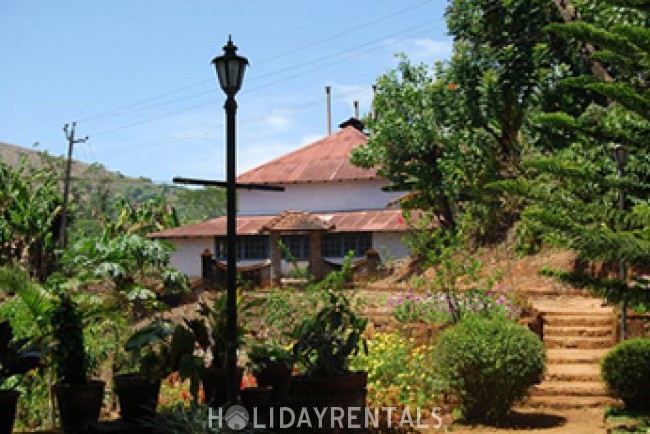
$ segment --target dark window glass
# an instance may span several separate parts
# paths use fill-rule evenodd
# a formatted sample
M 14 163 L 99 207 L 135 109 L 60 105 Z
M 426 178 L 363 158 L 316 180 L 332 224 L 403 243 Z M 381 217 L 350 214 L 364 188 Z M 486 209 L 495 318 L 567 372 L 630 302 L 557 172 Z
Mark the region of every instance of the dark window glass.
M 298 236 L 293 235 L 289 236 L 282 236 L 282 241 L 289 251 L 294 258 L 298 260 L 305 260 L 309 258 L 309 236 Z M 285 257 L 284 259 L 289 259 Z
M 354 251 L 356 257 L 364 256 L 368 249 L 372 248 L 372 234 L 367 232 L 362 232 L 358 233 L 331 234 L 323 236 L 322 253 L 323 257 L 334 257 L 338 258 L 343 257 L 350 251 Z
M 240 236 L 237 240 L 237 254 L 238 260 L 257 260 L 268 259 L 268 237 L 264 236 Z M 215 250 L 215 255 L 217 259 L 226 259 L 227 255 L 226 241 L 226 237 L 220 237 L 216 239 Z

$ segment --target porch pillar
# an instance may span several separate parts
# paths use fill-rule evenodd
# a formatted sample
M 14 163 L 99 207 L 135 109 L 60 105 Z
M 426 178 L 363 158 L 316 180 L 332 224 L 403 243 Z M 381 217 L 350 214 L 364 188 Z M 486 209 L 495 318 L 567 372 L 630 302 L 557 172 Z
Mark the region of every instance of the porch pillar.
M 280 240 L 280 232 L 276 231 L 271 231 L 269 236 L 270 238 L 270 248 L 271 270 L 271 281 L 272 285 L 277 286 L 281 285 L 282 271 L 282 254 L 278 244 Z
M 204 287 L 209 288 L 214 287 L 216 278 L 215 266 L 213 260 L 213 255 L 210 249 L 206 248 L 201 255 L 201 275 L 203 282 Z
M 309 254 L 309 258 L 311 273 L 314 279 L 321 280 L 324 276 L 324 271 L 322 253 L 322 236 L 323 232 L 319 230 L 315 230 L 310 232 Z

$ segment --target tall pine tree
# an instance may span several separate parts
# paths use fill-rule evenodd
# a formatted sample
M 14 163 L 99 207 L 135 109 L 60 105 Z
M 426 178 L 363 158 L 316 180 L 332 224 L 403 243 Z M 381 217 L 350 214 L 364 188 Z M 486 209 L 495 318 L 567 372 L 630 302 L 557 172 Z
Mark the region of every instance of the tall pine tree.
M 650 32 L 647 25 L 650 18 L 650 0 L 608 0 L 602 7 L 616 6 L 617 18 L 608 25 L 580 22 L 549 25 L 548 30 L 576 42 L 583 50 L 586 43 L 595 48 L 585 52 L 590 62 L 597 62 L 607 68 L 606 76 L 594 75 L 565 80 L 567 91 L 577 89 L 591 93 L 592 102 L 582 114 L 576 116 L 563 112 L 545 114 L 538 118 L 550 141 L 571 142 L 570 146 L 559 151 L 547 152 L 525 162 L 529 176 L 518 180 L 493 183 L 494 187 L 526 198 L 528 205 L 523 214 L 524 222 L 542 234 L 545 240 L 574 250 L 581 260 L 625 264 L 639 271 L 650 264 L 650 115 L 649 75 L 650 71 Z M 650 299 L 648 283 L 639 277 L 626 282 L 608 277 L 597 277 L 575 272 L 555 274 L 574 283 L 589 286 L 613 301 L 647 303 Z M 629 153 L 623 177 L 619 176 L 617 162 L 612 154 L 615 147 L 624 147 Z M 623 191 L 625 209 L 619 210 L 618 196 Z

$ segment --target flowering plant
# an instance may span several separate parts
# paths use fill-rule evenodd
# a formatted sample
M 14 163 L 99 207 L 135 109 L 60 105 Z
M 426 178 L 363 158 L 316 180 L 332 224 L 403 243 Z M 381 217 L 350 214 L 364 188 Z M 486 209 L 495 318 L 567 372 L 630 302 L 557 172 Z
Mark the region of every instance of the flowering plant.
M 449 295 L 443 292 L 429 293 L 419 296 L 410 293 L 403 297 L 389 303 L 393 310 L 393 315 L 397 321 L 404 323 L 417 322 L 432 324 L 445 324 L 453 322 L 455 312 L 461 317 L 470 314 L 475 314 L 483 316 L 501 316 L 513 320 L 518 319 L 522 311 L 503 291 L 481 290 L 472 290 L 457 295 L 455 303 L 449 304 Z
M 400 333 L 376 333 L 368 342 L 368 353 L 361 353 L 355 356 L 351 364 L 354 370 L 364 370 L 368 372 L 367 401 L 368 407 L 375 408 L 391 406 L 401 409 L 407 407 L 429 407 L 435 403 L 435 390 L 430 360 L 431 348 L 427 346 L 416 346 L 412 339 L 404 339 Z

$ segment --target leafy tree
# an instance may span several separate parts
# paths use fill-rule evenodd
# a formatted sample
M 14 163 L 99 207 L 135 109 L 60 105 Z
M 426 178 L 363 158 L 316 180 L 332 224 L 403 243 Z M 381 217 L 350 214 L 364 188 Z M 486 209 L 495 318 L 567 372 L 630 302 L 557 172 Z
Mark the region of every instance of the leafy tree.
M 223 189 L 208 188 L 192 189 L 181 188 L 175 193 L 175 198 L 172 202 L 177 210 L 180 221 L 184 224 L 192 223 L 218 217 L 225 214 L 225 193 Z
M 581 106 L 580 96 L 566 95 L 557 90 L 557 80 L 583 68 L 565 40 L 543 30 L 548 24 L 562 21 L 554 4 L 545 0 L 488 1 L 480 0 L 453 0 L 447 11 L 447 23 L 455 41 L 452 59 L 431 69 L 423 65 L 414 66 L 403 57 L 396 70 L 378 78 L 374 108 L 378 118 L 366 120 L 371 134 L 367 145 L 356 149 L 351 161 L 362 167 L 377 166 L 381 175 L 387 178 L 396 188 L 412 192 L 404 206 L 433 210 L 441 224 L 448 228 L 455 228 L 461 215 L 477 223 L 473 236 L 480 240 L 487 240 L 511 225 L 520 208 L 515 204 L 510 210 L 490 195 L 480 194 L 483 186 L 490 181 L 513 178 L 520 174 L 520 159 L 539 141 L 539 137 L 530 127 L 530 115 L 551 108 Z
M 114 208 L 116 212 L 115 219 L 110 215 L 105 216 L 103 224 L 104 228 L 104 236 L 109 238 L 123 234 L 136 234 L 145 235 L 149 233 L 163 230 L 169 228 L 179 226 L 179 221 L 175 209 L 169 205 L 163 196 L 159 196 L 143 203 L 134 203 L 128 200 L 124 197 L 119 197 L 116 202 Z

